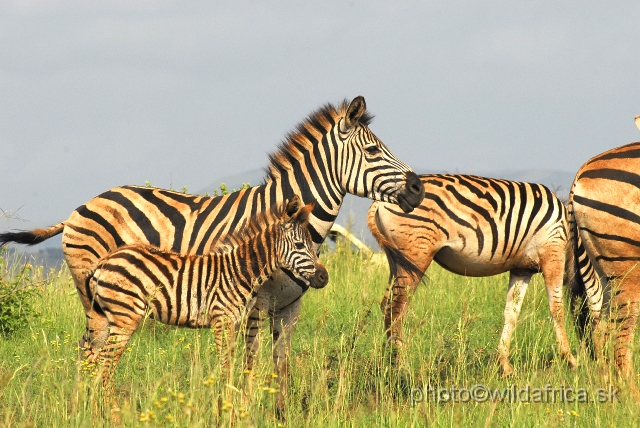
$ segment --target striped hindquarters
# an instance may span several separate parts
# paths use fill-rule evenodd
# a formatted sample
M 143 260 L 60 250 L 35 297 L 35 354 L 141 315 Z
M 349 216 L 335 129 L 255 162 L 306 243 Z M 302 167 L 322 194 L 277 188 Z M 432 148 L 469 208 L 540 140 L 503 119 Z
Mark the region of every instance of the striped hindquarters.
M 572 190 L 572 198 L 577 224 L 588 251 L 592 258 L 607 277 L 619 277 L 634 267 L 640 260 L 640 143 L 633 143 L 606 152 L 589 160 L 577 173 Z
M 608 151 L 592 158 L 581 167 L 574 180 L 571 197 L 576 225 L 588 256 L 602 280 L 602 314 L 606 314 L 606 321 L 615 325 L 616 329 L 595 327 L 594 339 L 596 346 L 596 355 L 600 356 L 605 348 L 603 331 L 615 333 L 614 358 L 618 372 L 624 379 L 630 379 L 633 373 L 632 354 L 634 335 L 640 311 L 640 143 L 632 143 Z M 592 318 L 597 319 L 597 311 Z

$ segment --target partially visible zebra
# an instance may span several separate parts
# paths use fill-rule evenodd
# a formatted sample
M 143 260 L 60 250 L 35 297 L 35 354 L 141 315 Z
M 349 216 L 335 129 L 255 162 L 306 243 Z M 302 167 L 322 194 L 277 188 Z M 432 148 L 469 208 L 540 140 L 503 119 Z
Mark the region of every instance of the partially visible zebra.
M 338 214 L 346 192 L 399 205 L 403 211 L 409 212 L 423 200 L 424 189 L 415 173 L 395 156 L 368 128 L 373 117 L 367 112 L 364 97 L 358 96 L 349 103 L 345 101 L 337 107 L 328 104 L 312 114 L 287 136 L 277 152 L 271 155 L 264 184 L 219 197 L 202 197 L 154 188 L 127 186 L 114 188 L 94 198 L 75 210 L 67 220 L 49 228 L 23 232 L 8 232 L 0 234 L 0 245 L 10 242 L 34 245 L 61 233 L 64 254 L 86 313 L 90 311 L 93 298 L 86 279 L 99 259 L 120 246 L 131 244 L 146 244 L 186 254 L 205 254 L 223 236 L 234 230 L 246 219 L 298 194 L 305 203 L 317 200 L 308 225 L 317 251 Z M 281 269 L 260 289 L 254 309 L 250 315 L 247 329 L 248 369 L 252 366 L 251 355 L 258 344 L 254 338 L 265 315 L 271 315 L 275 369 L 281 380 L 287 380 L 290 340 L 301 306 L 301 296 L 308 290 L 308 284 L 294 279 L 290 272 Z M 277 405 L 283 407 L 286 382 L 282 382 Z
M 570 349 L 565 328 L 563 301 L 563 276 L 567 257 L 572 255 L 568 244 L 568 231 L 566 210 L 562 202 L 544 185 L 465 175 L 420 175 L 425 190 L 425 200 L 411 213 L 405 213 L 386 203 L 374 202 L 368 213 L 368 226 L 387 256 L 390 272 L 388 287 L 381 304 L 389 343 L 395 351 L 401 346 L 402 322 L 407 309 L 408 301 L 433 259 L 447 270 L 461 275 L 474 276 L 488 276 L 508 272 L 510 276 L 504 315 L 505 322 L 498 347 L 499 361 L 503 372 L 506 376 L 514 371 L 509 359 L 510 343 L 530 279 L 537 272 L 543 272 L 552 318 L 561 354 L 572 368 L 578 364 Z M 452 293 L 463 293 L 465 290 L 451 290 Z
M 640 142 L 636 142 L 609 150 L 590 159 L 577 172 L 570 194 L 570 208 L 577 231 L 591 262 L 594 266 L 601 281 L 594 281 L 587 275 L 578 276 L 578 286 L 571 287 L 573 300 L 587 300 L 587 316 L 582 316 L 579 321 L 579 330 L 593 333 L 596 356 L 602 357 L 605 343 L 611 331 L 615 327 L 614 359 L 617 373 L 637 392 L 634 376 L 632 357 L 635 332 L 640 310 Z M 601 322 L 601 314 L 605 317 Z
M 255 297 L 262 284 L 279 268 L 286 268 L 298 280 L 308 283 L 318 269 L 324 269 L 319 262 L 307 224 L 314 202 L 303 207 L 296 195 L 285 207 L 263 212 L 248 221 L 245 227 L 225 238 L 218 251 L 204 255 L 184 255 L 145 245 L 131 245 L 120 247 L 99 261 L 96 270 L 87 278 L 93 297 L 93 305 L 87 317 L 87 343 L 82 344 L 89 350 L 86 356 L 91 362 L 97 360 L 103 363 L 103 384 L 107 391 L 107 402 L 113 393 L 112 377 L 118 361 L 130 339 L 147 313 L 151 312 L 154 319 L 166 324 L 195 328 L 210 327 L 214 328 L 216 345 L 223 355 L 222 340 L 226 332 L 228 338 L 235 337 L 234 331 L 240 323 L 247 307 Z

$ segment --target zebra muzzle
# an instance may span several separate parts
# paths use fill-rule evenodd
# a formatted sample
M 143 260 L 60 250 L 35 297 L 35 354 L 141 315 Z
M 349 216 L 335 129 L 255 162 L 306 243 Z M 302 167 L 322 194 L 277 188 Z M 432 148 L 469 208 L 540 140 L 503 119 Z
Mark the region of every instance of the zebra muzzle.
M 413 172 L 408 172 L 406 175 L 406 180 L 405 187 L 401 193 L 397 196 L 398 204 L 402 210 L 406 213 L 413 211 L 413 209 L 421 204 L 424 199 L 425 193 L 424 186 L 417 174 Z
M 310 278 L 310 286 L 317 289 L 324 288 L 328 284 L 329 280 L 329 275 L 327 270 L 322 264 L 318 263 L 314 276 Z

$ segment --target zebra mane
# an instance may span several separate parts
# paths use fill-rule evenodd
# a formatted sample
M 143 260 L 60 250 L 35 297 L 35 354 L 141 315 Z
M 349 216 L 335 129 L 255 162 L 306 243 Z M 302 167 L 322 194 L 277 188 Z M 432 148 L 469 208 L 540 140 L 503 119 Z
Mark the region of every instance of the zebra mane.
M 325 133 L 334 126 L 338 119 L 345 116 L 350 103 L 346 98 L 337 107 L 330 103 L 327 103 L 315 111 L 309 114 L 305 120 L 301 122 L 296 126 L 295 130 L 288 133 L 285 138 L 278 146 L 278 150 L 268 155 L 270 163 L 265 170 L 267 177 L 273 180 L 281 171 L 291 169 L 291 164 L 298 161 L 300 150 L 309 151 L 313 150 L 312 142 L 316 140 L 311 136 L 316 133 Z M 360 117 L 358 122 L 365 126 L 369 126 L 375 116 L 366 110 L 365 113 Z M 298 177 L 301 168 L 293 168 L 296 174 L 296 178 L 300 181 L 304 181 L 303 177 Z
M 241 245 L 254 238 L 261 232 L 265 230 L 282 224 L 287 220 L 284 215 L 286 206 L 286 203 L 274 205 L 268 210 L 259 213 L 246 220 L 239 228 L 225 236 L 216 246 L 216 252 L 224 252 L 230 249 Z

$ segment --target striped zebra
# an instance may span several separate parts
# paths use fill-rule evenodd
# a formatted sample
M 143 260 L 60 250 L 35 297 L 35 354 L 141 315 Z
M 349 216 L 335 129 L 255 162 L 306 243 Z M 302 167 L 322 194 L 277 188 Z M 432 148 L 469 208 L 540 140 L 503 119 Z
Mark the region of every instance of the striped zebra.
M 299 198 L 295 195 L 287 205 L 261 213 L 249 220 L 246 226 L 226 237 L 213 253 L 202 255 L 184 255 L 168 250 L 162 250 L 146 245 L 129 245 L 118 248 L 99 261 L 96 270 L 87 278 L 94 302 L 87 320 L 87 360 L 103 362 L 103 383 L 107 393 L 107 402 L 114 393 L 112 379 L 117 363 L 127 344 L 148 312 L 157 320 L 165 324 L 195 328 L 213 328 L 217 347 L 222 355 L 228 355 L 223 351 L 223 337 L 233 338 L 247 308 L 267 279 L 279 268 L 286 268 L 297 280 L 308 283 L 318 268 L 322 270 L 307 225 L 315 201 L 303 207 Z
M 514 373 L 509 358 L 510 342 L 532 274 L 543 272 L 552 318 L 561 354 L 572 368 L 578 364 L 570 349 L 564 323 L 563 292 L 563 278 L 568 246 L 567 214 L 564 205 L 549 189 L 542 185 L 465 175 L 420 175 L 425 190 L 425 198 L 413 213 L 405 213 L 386 203 L 374 202 L 368 212 L 368 226 L 387 256 L 390 272 L 388 287 L 381 304 L 389 343 L 396 353 L 401 345 L 402 323 L 410 297 L 433 260 L 449 271 L 465 276 L 489 276 L 506 272 L 510 274 L 504 317 L 504 326 L 498 347 L 499 361 L 504 375 Z
M 64 254 L 86 312 L 91 310 L 92 295 L 86 279 L 99 259 L 115 249 L 128 244 L 147 244 L 185 254 L 202 254 L 209 251 L 221 237 L 236 229 L 244 220 L 299 193 L 304 203 L 318 200 L 307 225 L 318 250 L 338 214 L 346 193 L 397 204 L 406 213 L 422 202 L 424 190 L 417 175 L 394 155 L 368 128 L 373 117 L 367 112 L 364 97 L 358 96 L 349 103 L 345 101 L 336 107 L 328 104 L 313 113 L 288 135 L 277 151 L 271 155 L 264 184 L 219 197 L 202 197 L 153 188 L 127 186 L 114 188 L 89 201 L 75 210 L 67 220 L 49 228 L 23 232 L 0 233 L 0 245 L 10 242 L 34 245 L 61 233 Z M 308 290 L 308 285 L 293 278 L 288 270 L 280 270 L 260 289 L 254 309 L 249 316 L 246 337 L 248 354 L 247 365 L 251 369 L 252 355 L 258 345 L 255 336 L 264 317 L 270 316 L 274 343 L 275 372 L 281 380 L 287 378 L 290 340 L 300 310 L 301 296 Z M 286 382 L 282 383 L 277 405 L 283 405 Z
M 572 185 L 569 204 L 570 216 L 584 247 L 578 242 L 577 249 L 586 252 L 597 273 L 595 280 L 581 272 L 577 275 L 579 285 L 571 287 L 572 298 L 580 302 L 586 300 L 585 310 L 588 315 L 579 318 L 579 331 L 593 333 L 596 357 L 604 356 L 604 345 L 611 331 L 616 332 L 613 352 L 616 369 L 622 379 L 629 382 L 629 386 L 637 391 L 633 375 L 632 354 L 634 338 L 640 307 L 640 141 L 607 151 L 592 158 L 579 169 Z M 600 323 L 601 314 L 605 317 Z

